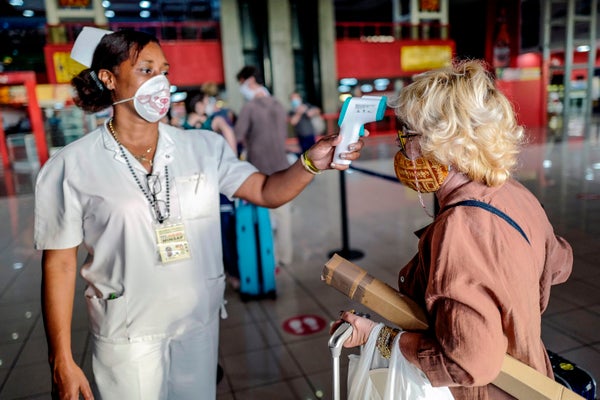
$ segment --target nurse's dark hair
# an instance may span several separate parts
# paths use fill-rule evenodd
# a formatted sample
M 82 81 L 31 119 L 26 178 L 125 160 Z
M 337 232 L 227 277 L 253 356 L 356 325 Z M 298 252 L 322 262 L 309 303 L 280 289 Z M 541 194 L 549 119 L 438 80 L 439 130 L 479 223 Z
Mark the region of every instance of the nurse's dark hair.
M 86 112 L 100 112 L 113 104 L 112 94 L 98 77 L 98 72 L 102 69 L 106 69 L 118 75 L 118 66 L 130 58 L 134 64 L 142 49 L 151 42 L 159 43 L 157 38 L 147 33 L 131 30 L 121 30 L 104 36 L 97 46 L 94 52 L 91 67 L 83 70 L 71 80 L 71 84 L 74 89 L 74 103 Z

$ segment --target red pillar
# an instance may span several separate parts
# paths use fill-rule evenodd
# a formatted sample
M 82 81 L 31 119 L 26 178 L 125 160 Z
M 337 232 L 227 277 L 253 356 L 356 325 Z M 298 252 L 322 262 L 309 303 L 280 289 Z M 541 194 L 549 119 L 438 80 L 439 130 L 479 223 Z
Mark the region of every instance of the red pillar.
M 27 105 L 28 113 L 36 145 L 40 165 L 42 165 L 49 159 L 49 154 L 45 134 L 42 112 L 39 106 L 35 89 L 36 85 L 36 79 L 34 71 L 20 71 L 16 72 L 10 72 L 0 73 L 0 85 L 25 85 L 27 96 Z M 5 167 L 9 166 L 8 154 L 4 132 L 0 126 L 0 154 L 2 156 Z

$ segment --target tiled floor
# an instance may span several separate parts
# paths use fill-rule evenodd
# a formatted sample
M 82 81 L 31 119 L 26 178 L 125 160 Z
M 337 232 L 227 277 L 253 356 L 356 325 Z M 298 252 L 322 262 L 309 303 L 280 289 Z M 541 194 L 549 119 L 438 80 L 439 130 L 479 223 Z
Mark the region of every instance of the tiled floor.
M 327 344 L 327 328 L 312 332 L 310 327 L 334 319 L 340 310 L 350 308 L 363 309 L 320 281 L 321 271 L 331 251 L 342 248 L 339 173 L 329 172 L 319 176 L 293 203 L 295 253 L 293 264 L 282 268 L 277 277 L 278 299 L 242 303 L 235 292 L 227 291 L 229 318 L 222 321 L 220 357 L 226 374 L 218 389 L 218 399 L 332 399 L 332 360 Z M 534 138 L 522 154 L 522 168 L 517 177 L 540 198 L 557 233 L 568 239 L 574 248 L 575 262 L 573 275 L 567 283 L 554 287 L 549 308 L 543 317 L 543 337 L 548 347 L 600 377 L 600 148 L 596 129 L 588 140 L 576 136 L 560 142 L 548 141 L 542 132 L 530 132 Z M 0 217 L 3 222 L 0 234 L 0 399 L 47 399 L 50 388 L 49 370 L 46 361 L 46 347 L 40 310 L 40 254 L 32 249 L 33 198 L 31 174 L 4 171 L 0 186 Z M 364 257 L 353 261 L 394 287 L 398 269 L 413 255 L 417 241 L 412 232 L 431 221 L 421 207 L 416 194 L 393 181 L 354 170 L 346 175 L 346 183 L 349 249 L 364 251 Z M 392 157 L 395 150 L 391 137 L 375 136 L 367 139 L 368 147 L 354 166 L 388 176 L 393 176 Z M 73 345 L 74 354 L 88 374 L 90 369 L 85 310 L 80 295 L 75 302 Z M 295 316 L 309 316 L 302 335 L 288 333 L 286 321 Z M 426 202 L 432 209 L 433 197 L 426 197 Z

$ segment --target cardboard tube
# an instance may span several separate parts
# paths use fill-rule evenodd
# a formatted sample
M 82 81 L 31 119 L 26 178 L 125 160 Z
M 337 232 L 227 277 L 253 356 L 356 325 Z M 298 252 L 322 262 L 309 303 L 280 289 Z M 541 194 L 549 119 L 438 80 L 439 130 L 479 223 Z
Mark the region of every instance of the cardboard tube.
M 335 288 L 353 300 L 364 305 L 403 329 L 412 330 L 424 330 L 428 328 L 426 315 L 416 303 L 385 283 L 376 279 L 361 268 L 335 253 L 332 258 L 325 265 L 322 278 L 329 285 Z

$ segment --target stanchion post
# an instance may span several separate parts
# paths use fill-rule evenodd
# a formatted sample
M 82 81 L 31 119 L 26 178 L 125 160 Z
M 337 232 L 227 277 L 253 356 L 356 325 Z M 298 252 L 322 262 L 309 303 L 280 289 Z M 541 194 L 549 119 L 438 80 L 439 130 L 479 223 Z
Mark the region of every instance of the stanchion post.
M 342 249 L 332 251 L 328 254 L 330 258 L 336 253 L 349 260 L 359 259 L 364 256 L 364 252 L 354 249 L 350 249 L 349 242 L 348 225 L 347 210 L 345 177 L 346 171 L 339 171 L 340 183 L 341 222 L 342 232 Z

